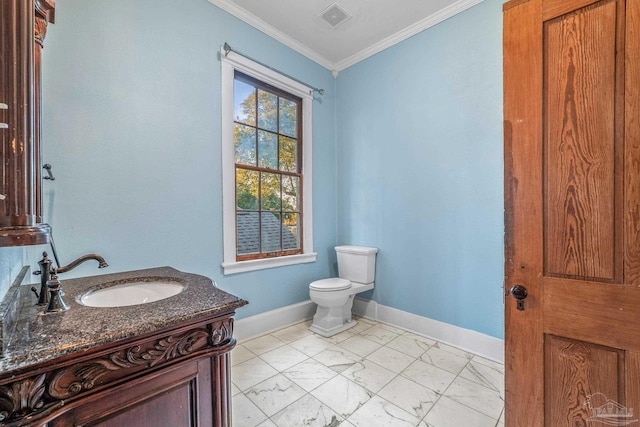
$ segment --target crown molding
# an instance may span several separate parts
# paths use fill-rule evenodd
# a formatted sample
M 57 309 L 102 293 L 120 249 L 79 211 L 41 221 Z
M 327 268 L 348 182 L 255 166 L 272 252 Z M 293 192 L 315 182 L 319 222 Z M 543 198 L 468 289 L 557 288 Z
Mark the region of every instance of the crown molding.
M 341 71 L 359 62 L 384 50 L 423 31 L 442 22 L 451 17 L 468 9 L 485 0 L 458 0 L 458 1 L 443 9 L 419 21 L 367 48 L 341 61 L 336 62 L 333 69 Z
M 357 63 L 421 32 L 439 23 L 480 3 L 485 0 L 459 0 L 452 4 L 367 48 L 343 60 L 334 63 L 325 57 L 289 36 L 236 4 L 231 0 L 207 0 L 211 3 L 269 36 L 331 71 L 335 77 L 341 71 Z
M 230 0 L 208 0 L 209 2 L 239 19 L 278 41 L 286 46 L 303 55 L 329 70 L 334 70 L 334 63 L 301 43 L 249 12 L 245 9 L 240 7 Z

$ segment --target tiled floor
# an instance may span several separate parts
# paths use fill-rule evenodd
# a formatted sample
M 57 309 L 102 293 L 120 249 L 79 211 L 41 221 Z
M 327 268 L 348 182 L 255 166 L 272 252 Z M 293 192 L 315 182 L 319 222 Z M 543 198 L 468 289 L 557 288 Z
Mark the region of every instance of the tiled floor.
M 304 426 L 349 427 L 414 426 L 423 427 L 503 427 L 503 365 L 405 331 L 366 319 L 359 319 L 356 327 L 330 338 L 324 338 L 308 331 L 309 322 L 304 322 L 251 340 L 240 342 L 232 352 L 233 427 L 300 427 Z

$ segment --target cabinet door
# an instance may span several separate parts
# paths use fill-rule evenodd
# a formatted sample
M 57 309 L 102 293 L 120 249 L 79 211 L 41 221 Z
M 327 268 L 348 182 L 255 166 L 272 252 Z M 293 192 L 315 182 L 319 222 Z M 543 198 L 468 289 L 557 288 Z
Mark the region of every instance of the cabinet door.
M 157 372 L 103 393 L 99 393 L 84 401 L 82 405 L 68 412 L 49 423 L 49 427 L 115 427 L 130 426 L 143 427 L 176 426 L 184 427 L 213 425 L 212 412 L 212 379 L 211 360 L 207 358 Z

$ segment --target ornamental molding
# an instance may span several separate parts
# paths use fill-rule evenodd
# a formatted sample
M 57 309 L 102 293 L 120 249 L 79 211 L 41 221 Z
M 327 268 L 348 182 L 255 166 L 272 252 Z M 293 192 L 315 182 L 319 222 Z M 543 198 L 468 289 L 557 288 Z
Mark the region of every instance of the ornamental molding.
M 196 329 L 177 336 L 170 335 L 159 339 L 154 342 L 139 344 L 103 357 L 78 364 L 56 371 L 48 383 L 47 391 L 49 395 L 55 399 L 67 399 L 94 388 L 120 379 L 133 372 L 152 368 L 189 355 L 208 346 L 207 338 L 209 334 L 206 329 Z
M 24 416 L 44 408 L 43 396 L 46 389 L 44 385 L 46 374 L 42 374 L 38 376 L 4 386 L 0 386 L 0 422 L 10 418 Z

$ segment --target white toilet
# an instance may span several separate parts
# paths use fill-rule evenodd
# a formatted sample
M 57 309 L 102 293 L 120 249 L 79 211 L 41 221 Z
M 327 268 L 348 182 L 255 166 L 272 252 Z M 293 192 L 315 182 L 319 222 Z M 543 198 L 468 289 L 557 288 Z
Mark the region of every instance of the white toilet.
M 319 280 L 312 282 L 309 286 L 311 300 L 318 305 L 310 330 L 325 337 L 331 336 L 355 326 L 357 322 L 353 320 L 351 311 L 355 294 L 373 289 L 375 276 L 375 261 L 378 248 L 355 246 L 336 246 L 339 277 Z

